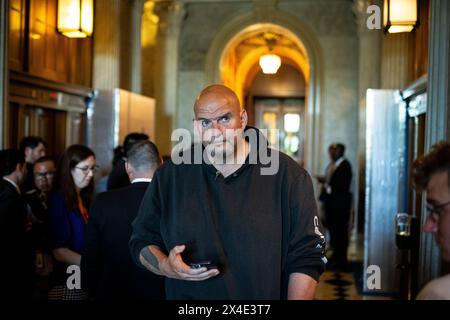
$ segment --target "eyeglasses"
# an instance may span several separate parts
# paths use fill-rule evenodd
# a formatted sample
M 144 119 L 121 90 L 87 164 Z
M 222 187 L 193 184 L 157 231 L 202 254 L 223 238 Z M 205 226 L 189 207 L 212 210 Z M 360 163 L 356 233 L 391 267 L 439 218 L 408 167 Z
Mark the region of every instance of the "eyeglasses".
M 75 167 L 75 168 L 80 170 L 84 173 L 83 174 L 87 175 L 90 172 L 88 171 L 92 171 L 93 174 L 95 174 L 99 167 L 100 166 L 96 165 L 92 167 Z
M 219 117 L 209 119 L 207 118 L 203 118 L 193 119 L 194 122 L 199 122 L 202 128 L 205 129 L 209 129 L 213 127 L 213 123 L 216 122 L 216 124 L 219 124 L 223 126 L 226 126 L 230 124 L 232 118 L 232 114 L 231 113 L 227 113 L 227 114 L 219 116 Z
M 47 179 L 53 178 L 53 177 L 55 173 L 54 171 L 51 171 L 47 172 L 35 172 L 34 174 L 35 178 L 40 179 L 48 178 Z
M 436 221 L 438 220 L 442 212 L 450 203 L 450 201 L 442 204 L 433 205 L 427 204 L 426 209 L 429 215 Z

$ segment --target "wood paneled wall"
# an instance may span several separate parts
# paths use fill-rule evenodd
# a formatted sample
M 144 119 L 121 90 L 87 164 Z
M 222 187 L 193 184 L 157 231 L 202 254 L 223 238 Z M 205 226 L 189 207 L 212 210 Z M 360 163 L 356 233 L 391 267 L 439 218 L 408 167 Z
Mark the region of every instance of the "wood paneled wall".
M 403 89 L 422 76 L 427 73 L 428 67 L 428 44 L 429 22 L 429 0 L 418 0 L 418 23 L 414 30 L 409 33 L 389 34 L 385 34 L 383 38 L 382 55 L 381 87 L 384 89 Z
M 9 66 L 12 70 L 24 72 L 43 78 L 63 83 L 74 84 L 91 87 L 92 51 L 92 38 L 78 39 L 70 39 L 59 34 L 56 29 L 57 13 L 57 0 L 12 0 L 10 4 L 9 55 Z

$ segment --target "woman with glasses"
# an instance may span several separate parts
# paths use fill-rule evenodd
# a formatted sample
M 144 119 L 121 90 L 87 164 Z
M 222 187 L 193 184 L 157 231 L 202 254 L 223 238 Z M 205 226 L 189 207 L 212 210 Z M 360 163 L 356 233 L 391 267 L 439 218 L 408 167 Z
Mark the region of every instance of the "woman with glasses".
M 93 196 L 94 184 L 93 178 L 97 168 L 95 154 L 91 149 L 81 145 L 71 145 L 64 153 L 60 161 L 55 179 L 55 193 L 51 196 L 49 205 L 50 221 L 50 227 L 52 235 L 53 245 L 53 254 L 56 261 L 55 266 L 55 274 L 54 285 L 49 294 L 49 299 L 78 300 L 84 299 L 86 296 L 85 292 L 80 289 L 75 289 L 69 290 L 66 285 L 67 277 L 71 276 L 71 273 L 67 274 L 67 267 L 73 265 L 80 266 L 81 254 L 84 247 L 84 231 L 89 217 L 88 210 Z

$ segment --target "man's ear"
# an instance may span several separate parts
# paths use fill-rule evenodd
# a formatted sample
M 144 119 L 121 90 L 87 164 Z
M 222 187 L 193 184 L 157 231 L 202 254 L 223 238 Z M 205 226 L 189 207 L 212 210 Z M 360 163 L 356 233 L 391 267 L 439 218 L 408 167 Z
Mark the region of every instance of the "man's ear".
M 245 129 L 246 125 L 247 127 L 248 119 L 248 115 L 245 108 L 241 111 L 240 120 L 242 125 L 242 129 Z
M 31 154 L 33 150 L 31 149 L 33 148 L 27 147 L 26 146 L 24 150 L 25 158 L 28 158 Z
M 125 169 L 128 176 L 130 176 L 130 174 L 131 174 L 133 170 L 132 171 L 132 166 L 130 165 L 128 161 L 126 161 L 125 164 Z
M 201 128 L 200 121 L 193 121 L 194 131 L 194 141 L 195 143 L 195 138 L 198 137 L 200 142 L 202 139 L 202 130 Z
M 23 173 L 21 174 L 26 174 L 27 172 L 26 162 L 22 163 L 18 163 L 16 166 L 16 167 L 15 171 L 18 172 Z

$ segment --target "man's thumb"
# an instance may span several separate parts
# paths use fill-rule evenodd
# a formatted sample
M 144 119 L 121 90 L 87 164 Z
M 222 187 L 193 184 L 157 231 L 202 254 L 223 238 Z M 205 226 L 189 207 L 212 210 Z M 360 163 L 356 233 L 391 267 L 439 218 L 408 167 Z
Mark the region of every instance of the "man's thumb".
M 182 253 L 185 249 L 186 246 L 184 245 L 177 245 L 179 246 L 175 246 L 174 249 L 174 250 L 176 254 Z

